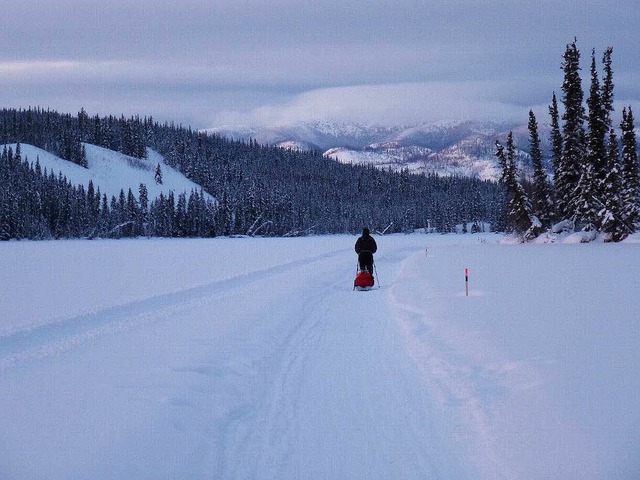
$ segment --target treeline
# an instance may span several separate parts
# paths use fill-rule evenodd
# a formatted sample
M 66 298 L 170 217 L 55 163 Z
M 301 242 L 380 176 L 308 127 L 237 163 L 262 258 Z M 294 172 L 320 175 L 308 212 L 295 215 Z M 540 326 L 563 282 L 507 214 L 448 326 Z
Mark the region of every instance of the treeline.
M 507 230 L 517 233 L 527 240 L 550 228 L 555 230 L 566 229 L 583 231 L 585 240 L 593 239 L 598 232 L 603 233 L 606 241 L 620 241 L 640 227 L 640 176 L 633 114 L 630 106 L 623 108 L 618 135 L 612 121 L 614 90 L 611 47 L 607 48 L 602 55 L 603 77 L 600 81 L 595 50 L 591 53 L 590 86 L 586 102 L 580 75 L 580 54 L 575 41 L 565 48 L 562 66 L 564 74 L 562 103 L 563 111 L 561 116 L 555 92 L 549 110 L 551 121 L 551 159 L 553 167 L 553 179 L 550 183 L 543 168 L 537 121 L 533 112 L 529 113 L 529 138 L 531 157 L 534 170 L 533 181 L 522 180 L 516 171 L 513 135 L 509 133 L 505 146 L 497 142 L 496 154 L 502 167 L 501 183 L 505 190 L 505 209 L 502 218 Z
M 5 238 L 32 238 L 145 235 L 158 236 L 267 235 L 284 236 L 310 233 L 354 233 L 368 225 L 373 231 L 404 232 L 427 227 L 443 232 L 453 231 L 456 225 L 496 223 L 501 211 L 501 187 L 495 182 L 467 178 L 414 175 L 405 171 L 398 173 L 367 167 L 341 164 L 316 152 L 298 152 L 246 142 L 231 141 L 218 136 L 167 123 L 159 124 L 150 118 L 89 116 L 82 110 L 76 117 L 38 108 L 0 110 L 0 132 L 3 144 L 28 143 L 86 167 L 85 143 L 91 143 L 140 158 L 146 156 L 146 146 L 164 155 L 165 162 L 202 187 L 204 191 L 145 199 L 143 184 L 138 192 L 121 192 L 120 198 L 106 196 L 69 183 L 64 177 L 40 170 L 37 159 L 24 159 L 15 152 L 3 152 L 0 179 L 0 237 Z M 214 197 L 216 202 L 205 201 L 205 192 Z
M 6 109 L 0 110 L 0 137 L 4 143 L 24 143 L 39 147 L 61 158 L 85 167 L 87 166 L 86 155 L 82 143 L 89 143 L 120 152 L 140 159 L 146 156 L 145 134 L 146 128 L 145 122 L 152 122 L 152 119 L 141 120 L 138 116 L 127 119 L 123 116 L 117 118 L 113 116 L 103 117 L 95 116 L 91 118 L 83 109 L 75 116 L 68 114 L 60 114 L 54 111 L 30 108 L 26 110 Z

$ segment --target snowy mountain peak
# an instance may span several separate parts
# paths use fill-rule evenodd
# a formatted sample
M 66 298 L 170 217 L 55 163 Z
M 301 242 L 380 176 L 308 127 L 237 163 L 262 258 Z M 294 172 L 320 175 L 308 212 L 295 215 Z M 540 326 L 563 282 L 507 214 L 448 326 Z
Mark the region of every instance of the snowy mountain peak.
M 241 140 L 255 139 L 258 143 L 279 146 L 285 148 L 313 150 L 324 152 L 324 156 L 346 163 L 365 164 L 396 171 L 407 169 L 414 173 L 436 173 L 440 175 L 457 175 L 497 181 L 501 171 L 494 153 L 496 139 L 503 140 L 510 129 L 520 130 L 521 126 L 484 122 L 465 121 L 461 122 L 438 122 L 396 127 L 355 124 L 339 124 L 327 122 L 318 122 L 260 128 L 240 127 L 222 127 L 209 130 L 223 136 Z M 523 137 L 521 144 L 526 146 L 526 138 Z

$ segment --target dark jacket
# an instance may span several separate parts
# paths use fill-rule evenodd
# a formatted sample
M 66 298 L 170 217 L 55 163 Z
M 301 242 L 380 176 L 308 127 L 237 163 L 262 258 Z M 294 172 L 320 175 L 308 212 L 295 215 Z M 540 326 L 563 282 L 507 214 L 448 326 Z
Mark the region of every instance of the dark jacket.
M 363 234 L 362 236 L 358 238 L 355 244 L 355 252 L 358 254 L 365 252 L 375 253 L 377 250 L 377 245 L 373 237 L 367 234 Z

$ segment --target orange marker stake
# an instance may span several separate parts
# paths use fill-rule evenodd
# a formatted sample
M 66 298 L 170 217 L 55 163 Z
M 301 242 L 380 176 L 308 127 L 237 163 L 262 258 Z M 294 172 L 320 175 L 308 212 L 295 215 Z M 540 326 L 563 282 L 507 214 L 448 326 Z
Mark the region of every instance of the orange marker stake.
M 465 293 L 467 297 L 468 295 L 468 268 L 465 268 Z

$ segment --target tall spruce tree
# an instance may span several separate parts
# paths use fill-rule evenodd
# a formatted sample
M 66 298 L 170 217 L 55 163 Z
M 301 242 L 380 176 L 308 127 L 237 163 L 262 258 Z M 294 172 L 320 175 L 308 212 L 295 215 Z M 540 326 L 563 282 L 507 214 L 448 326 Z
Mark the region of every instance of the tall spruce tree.
M 531 159 L 534 171 L 532 199 L 532 210 L 541 223 L 543 227 L 549 227 L 551 222 L 553 205 L 551 199 L 546 170 L 544 168 L 542 160 L 542 154 L 537 121 L 534 113 L 530 109 L 528 127 Z
M 611 231 L 613 238 L 620 238 L 619 230 L 622 226 L 621 219 L 621 200 L 620 195 L 621 181 L 619 177 L 621 173 L 618 144 L 618 139 L 612 127 L 612 121 L 611 117 L 614 110 L 613 100 L 614 94 L 612 59 L 613 47 L 607 47 L 603 53 L 602 60 L 604 73 L 601 88 L 600 99 L 601 127 L 605 132 L 609 132 L 608 140 L 604 142 L 603 149 L 608 152 L 601 166 L 602 170 L 596 172 L 599 192 L 603 198 L 601 199 L 604 204 L 603 210 L 610 212 L 616 217 L 615 226 L 611 229 L 609 220 L 605 226 L 605 220 L 601 212 L 598 216 L 601 229 L 606 232 Z
M 140 183 L 139 188 L 139 200 L 140 208 L 139 223 L 138 227 L 141 235 L 147 235 L 148 211 L 149 200 L 147 187 L 144 183 Z
M 622 136 L 621 187 L 621 200 L 622 217 L 625 222 L 631 229 L 636 230 L 640 220 L 640 208 L 639 204 L 640 186 L 640 168 L 638 164 L 637 145 L 635 133 L 634 120 L 631 106 L 622 110 L 622 121 L 620 125 Z
M 551 119 L 551 159 L 553 167 L 553 177 L 554 187 L 561 183 L 560 176 L 561 178 L 563 147 L 563 140 L 560 128 L 558 105 L 555 92 L 553 92 L 552 103 L 549 107 L 549 112 Z M 556 210 L 555 212 L 557 216 L 560 212 Z M 557 201 L 554 203 L 557 210 Z
M 575 198 L 576 202 L 574 208 L 578 221 L 588 229 L 600 229 L 603 219 L 598 215 L 604 202 L 604 186 L 607 173 L 605 170 L 607 154 L 605 144 L 605 137 L 607 133 L 606 119 L 608 115 L 602 104 L 601 90 L 596 63 L 595 50 L 593 50 L 591 60 L 591 83 L 589 95 L 587 100 L 588 112 L 588 130 L 587 153 L 583 160 L 580 170 L 580 178 Z
M 621 214 L 621 206 L 619 177 L 619 154 L 617 137 L 613 128 L 609 130 L 608 149 L 608 153 L 606 161 L 606 166 L 607 172 L 603 187 L 603 204 L 598 214 L 601 222 L 600 228 L 607 236 L 607 240 L 616 242 L 622 240 L 629 232 Z
M 602 62 L 604 67 L 604 71 L 601 96 L 602 110 L 607 129 L 610 129 L 612 125 L 611 115 L 614 110 L 613 102 L 614 94 L 613 96 L 614 85 L 613 80 L 612 59 L 613 47 L 607 47 L 603 54 Z
M 561 217 L 567 219 L 575 218 L 576 214 L 575 207 L 571 201 L 576 197 L 582 166 L 586 152 L 584 124 L 585 114 L 583 103 L 584 94 L 582 88 L 580 73 L 580 53 L 575 40 L 567 46 L 563 58 L 562 68 L 564 72 L 564 80 L 562 85 L 564 110 L 562 118 L 564 122 L 563 127 L 563 152 L 560 166 L 556 174 L 556 188 L 558 211 Z
M 531 215 L 532 211 L 530 203 L 524 189 L 518 180 L 517 167 L 515 161 L 515 148 L 512 131 L 510 131 L 507 137 L 506 152 L 504 147 L 498 142 L 496 142 L 496 155 L 503 170 L 501 180 L 505 192 L 506 218 L 507 229 L 511 232 L 522 236 L 523 240 L 527 240 L 537 234 L 537 225 L 532 225 L 532 220 Z

